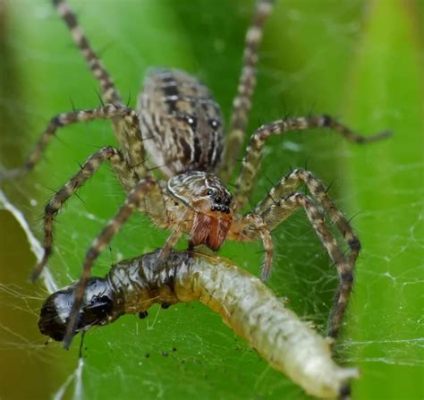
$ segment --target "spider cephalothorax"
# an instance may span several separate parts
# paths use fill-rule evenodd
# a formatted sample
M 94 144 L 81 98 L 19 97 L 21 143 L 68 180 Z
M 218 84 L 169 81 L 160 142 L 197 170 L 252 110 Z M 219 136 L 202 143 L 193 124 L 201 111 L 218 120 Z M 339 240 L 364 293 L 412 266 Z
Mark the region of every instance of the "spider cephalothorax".
M 87 252 L 80 281 L 75 290 L 75 298 L 64 343 L 68 345 L 78 321 L 78 313 L 93 263 L 136 208 L 149 215 L 156 225 L 170 230 L 171 234 L 163 247 L 159 260 L 163 261 L 183 234 L 189 234 L 190 247 L 203 244 L 214 250 L 218 249 L 226 238 L 241 241 L 261 240 L 266 251 L 261 276 L 266 279 L 271 269 L 273 250 L 271 231 L 300 208 L 304 209 L 310 222 L 337 269 L 340 279 L 340 285 L 329 323 L 329 335 L 335 337 L 339 329 L 352 287 L 354 265 L 360 249 L 359 242 L 348 221 L 332 202 L 323 184 L 308 171 L 297 169 L 282 178 L 253 210 L 245 215 L 239 213 L 246 205 L 254 184 L 265 144 L 269 137 L 307 129 L 328 128 L 354 142 L 365 143 L 385 137 L 387 133 L 366 137 L 359 135 L 325 115 L 280 119 L 260 127 L 251 136 L 232 197 L 225 185 L 231 175 L 244 139 L 256 78 L 256 68 L 263 27 L 273 5 L 273 0 L 257 0 L 252 22 L 247 32 L 241 72 L 229 127 L 229 134 L 223 147 L 223 127 L 221 110 L 205 85 L 186 73 L 177 70 L 155 69 L 148 74 L 136 110 L 125 106 L 109 74 L 100 61 L 77 22 L 76 17 L 65 0 L 52 0 L 70 30 L 73 38 L 101 86 L 103 105 L 97 108 L 67 112 L 53 117 L 20 172 L 31 170 L 40 159 L 49 141 L 59 128 L 78 122 L 105 119 L 112 120 L 120 148 L 105 147 L 92 154 L 77 173 L 59 190 L 45 207 L 44 228 L 44 256 L 34 270 L 33 277 L 37 278 L 51 253 L 53 240 L 53 219 L 66 201 L 95 173 L 102 163 L 109 162 L 127 193 L 126 201 L 93 242 Z M 350 250 L 346 255 L 328 225 L 324 212 L 336 227 Z M 305 185 L 309 194 L 301 193 L 298 188 Z M 156 168 L 148 169 L 146 161 L 151 161 Z M 154 176 L 152 170 L 159 170 L 163 176 Z
M 217 250 L 225 239 L 230 228 L 233 218 L 231 206 L 232 196 L 218 177 L 210 173 L 201 171 L 192 171 L 172 177 L 168 182 L 167 187 L 170 194 L 183 203 L 188 208 L 192 210 L 189 227 L 190 237 L 190 244 L 193 246 L 204 244 L 213 250 Z

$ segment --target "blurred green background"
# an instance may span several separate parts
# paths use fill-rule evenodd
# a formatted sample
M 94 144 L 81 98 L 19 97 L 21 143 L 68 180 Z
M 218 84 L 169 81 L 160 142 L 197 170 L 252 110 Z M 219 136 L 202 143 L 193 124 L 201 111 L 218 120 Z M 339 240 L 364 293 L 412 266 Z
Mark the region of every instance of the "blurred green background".
M 361 369 L 361 377 L 354 385 L 354 399 L 422 399 L 424 395 L 424 222 L 424 2 L 420 0 L 279 0 L 266 30 L 259 68 L 259 83 L 248 130 L 282 116 L 327 112 L 366 134 L 389 128 L 396 134 L 388 141 L 363 147 L 354 146 L 327 132 L 302 133 L 269 140 L 259 180 L 251 202 L 255 204 L 290 167 L 306 167 L 331 185 L 331 195 L 350 218 L 364 245 L 357 267 L 356 284 L 344 330 L 336 348 L 339 361 Z M 9 212 L 0 211 L 0 399 L 49 398 L 102 398 L 303 399 L 308 397 L 280 373 L 273 370 L 227 328 L 218 317 L 200 304 L 182 304 L 166 310 L 152 309 L 146 321 L 128 315 L 111 326 L 90 331 L 84 341 L 84 366 L 78 369 L 78 339 L 69 353 L 42 337 L 37 331 L 37 313 L 46 292 L 42 285 L 31 285 L 26 281 L 34 261 L 25 236 Z M 124 97 L 134 106 L 145 70 L 151 65 L 182 68 L 201 78 L 211 88 L 228 119 L 237 82 L 246 27 L 250 19 L 253 1 L 238 0 L 103 0 L 89 1 L 70 1 L 95 49 L 99 52 Z M 98 106 L 97 86 L 48 0 L 0 1 L 0 165 L 19 166 L 48 121 L 56 112 Z M 270 285 L 279 297 L 287 297 L 291 308 L 323 330 L 337 280 L 335 272 L 301 211 L 274 233 L 276 259 Z M 37 170 L 19 181 L 2 184 L 7 197 L 24 213 L 37 237 L 41 237 L 42 206 L 90 154 L 101 146 L 115 143 L 110 125 L 104 121 L 66 128 L 57 136 Z M 125 196 L 106 166 L 67 205 L 57 219 L 55 253 L 50 263 L 55 279 L 61 286 L 77 279 L 85 249 Z M 121 257 L 131 257 L 160 247 L 168 234 L 153 227 L 144 216 L 135 215 L 98 261 L 94 273 L 104 275 L 111 264 Z M 261 244 L 227 243 L 220 252 L 257 275 L 262 254 Z

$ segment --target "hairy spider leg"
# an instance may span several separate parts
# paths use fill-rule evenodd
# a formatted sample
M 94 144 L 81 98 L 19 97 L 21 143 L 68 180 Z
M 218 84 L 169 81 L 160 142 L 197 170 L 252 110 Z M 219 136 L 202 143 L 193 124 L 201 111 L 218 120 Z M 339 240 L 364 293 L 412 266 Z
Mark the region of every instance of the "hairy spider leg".
M 346 218 L 334 205 L 321 182 L 308 171 L 299 169 L 294 171 L 281 180 L 270 192 L 268 196 L 256 207 L 254 213 L 260 216 L 269 229 L 272 230 L 295 212 L 298 208 L 303 207 L 313 228 L 337 269 L 340 282 L 328 323 L 328 336 L 335 338 L 338 334 L 349 299 L 353 284 L 353 278 L 355 263 L 361 247 L 360 242 Z M 326 212 L 339 231 L 349 247 L 350 253 L 347 257 L 339 246 L 335 237 L 325 222 L 325 215 L 320 211 L 319 206 Z M 304 183 L 313 197 L 298 193 L 294 193 L 297 188 L 303 184 Z M 263 271 L 264 279 L 269 271 Z
M 120 208 L 113 218 L 112 217 L 100 233 L 94 240 L 86 253 L 80 278 L 76 286 L 74 294 L 74 300 L 67 327 L 65 337 L 63 343 L 65 348 L 69 348 L 76 327 L 78 314 L 83 300 L 84 292 L 91 274 L 92 266 L 102 250 L 107 246 L 115 235 L 126 222 L 136 208 L 140 207 L 144 199 L 148 196 L 149 192 L 157 190 L 158 186 L 157 182 L 153 179 L 149 177 L 139 182 L 128 195 L 124 204 Z
M 24 166 L 24 170 L 28 171 L 32 169 L 41 158 L 49 142 L 59 128 L 79 122 L 84 122 L 102 119 L 109 119 L 118 118 L 129 119 L 133 121 L 138 120 L 135 112 L 129 108 L 109 104 L 98 108 L 87 110 L 82 110 L 60 114 L 52 118 L 50 122 L 37 143 Z M 64 193 L 72 194 L 80 187 L 84 184 L 86 180 L 94 174 L 97 168 L 92 167 L 98 162 L 101 155 L 106 157 L 111 153 L 107 150 L 101 151 L 93 154 L 82 168 L 80 172 L 71 179 L 53 198 L 47 205 L 45 209 L 44 224 L 44 230 L 45 234 L 44 243 L 44 254 L 42 260 L 35 267 L 32 273 L 33 280 L 38 277 L 47 262 L 52 250 L 51 245 L 53 240 L 52 233 L 53 214 L 57 213 L 62 204 L 61 202 L 58 209 L 52 205 L 62 198 L 65 202 L 69 196 L 63 198 Z M 118 177 L 118 178 L 128 192 L 138 182 L 139 178 L 138 174 L 129 165 L 123 154 L 114 149 L 115 154 L 110 156 L 116 158 L 110 160 Z M 119 167 L 117 159 L 119 153 Z M 89 176 L 85 175 L 89 172 Z
M 76 45 L 80 50 L 94 77 L 100 84 L 103 101 L 106 103 L 122 104 L 122 99 L 109 73 L 104 66 L 100 59 L 92 48 L 89 41 L 79 24 L 75 14 L 67 4 L 66 0 L 53 0 L 53 3 L 61 17 L 67 26 Z
M 161 265 L 165 263 L 170 254 L 173 249 L 177 244 L 179 239 L 181 238 L 183 234 L 182 225 L 177 225 L 168 237 L 165 243 L 161 249 L 160 254 L 157 261 L 158 265 Z M 190 243 L 189 246 L 190 248 Z
M 233 108 L 230 120 L 229 134 L 226 143 L 223 163 L 220 174 L 223 181 L 228 181 L 231 177 L 239 153 L 246 134 L 246 129 L 248 121 L 248 115 L 251 108 L 251 101 L 256 85 L 256 67 L 258 60 L 258 50 L 262 40 L 264 25 L 273 8 L 274 0 L 258 0 L 255 9 L 252 21 L 246 33 L 245 44 L 242 62 L 242 66 L 237 89 L 237 93 L 233 101 Z
M 252 212 L 238 220 L 229 235 L 231 239 L 240 240 L 254 240 L 260 238 L 264 244 L 265 258 L 262 266 L 261 277 L 265 281 L 271 272 L 273 253 L 272 239 L 270 233 L 300 207 L 304 208 L 308 218 L 330 257 L 336 266 L 340 281 L 339 288 L 335 298 L 335 303 L 329 319 L 328 328 L 328 336 L 337 337 L 353 285 L 353 272 L 355 263 L 361 247 L 360 242 L 346 218 L 336 207 L 329 197 L 323 184 L 308 171 L 297 169 L 281 179 L 279 183 L 273 187 L 265 198 L 256 206 Z M 315 202 L 328 214 L 331 220 L 336 226 L 349 248 L 350 253 L 347 258 L 340 249 L 334 236 L 325 223 L 325 217 L 315 204 Z M 294 192 L 304 183 L 313 197 Z M 237 236 L 236 231 L 243 233 Z
M 228 232 L 228 239 L 236 241 L 254 241 L 260 239 L 262 242 L 265 254 L 261 269 L 262 280 L 266 280 L 269 276 L 272 267 L 273 253 L 273 243 L 270 229 L 259 214 L 253 212 L 242 216 L 236 216 Z
M 136 184 L 138 180 L 134 175 L 134 171 L 129 168 L 120 151 L 112 147 L 105 147 L 90 156 L 80 169 L 50 200 L 45 207 L 44 214 L 44 236 L 43 247 L 44 253 L 42 259 L 33 269 L 31 278 L 33 282 L 38 278 L 52 253 L 53 237 L 53 228 L 54 218 L 63 206 L 66 201 L 89 179 L 95 174 L 103 162 L 109 161 L 121 182 L 128 190 Z
M 111 103 L 117 106 L 123 106 L 121 97 L 109 73 L 104 66 L 100 59 L 92 48 L 83 30 L 80 26 L 76 16 L 65 0 L 52 0 L 59 14 L 67 26 L 70 32 L 74 42 L 81 52 L 91 71 L 95 79 L 99 82 L 101 90 L 101 95 L 104 103 Z M 130 166 L 135 169 L 140 177 L 144 177 L 149 175 L 145 165 L 145 152 L 143 142 L 143 137 L 139 127 L 138 119 L 121 119 L 117 118 L 113 120 L 115 132 L 121 148 L 125 149 L 125 156 Z
M 349 222 L 339 209 L 335 206 L 322 182 L 314 176 L 312 172 L 302 169 L 296 169 L 284 177 L 271 189 L 266 197 L 255 207 L 254 212 L 262 217 L 265 210 L 272 210 L 276 203 L 276 199 L 280 199 L 286 197 L 296 191 L 298 187 L 304 184 L 320 207 L 322 207 L 328 214 L 331 220 L 337 227 L 350 249 L 351 253 L 349 259 L 351 263 L 355 262 L 360 249 L 360 243 Z M 281 223 L 277 217 L 275 220 L 271 214 L 266 220 L 267 225 L 271 230 Z
M 112 104 L 108 104 L 97 108 L 60 113 L 52 118 L 43 132 L 29 156 L 21 169 L 22 172 L 28 172 L 33 169 L 36 164 L 40 161 L 50 141 L 57 133 L 58 129 L 74 124 L 82 122 L 87 122 L 102 119 L 125 118 L 138 120 L 134 111 L 126 107 Z
M 278 120 L 260 127 L 254 132 L 250 139 L 249 144 L 246 149 L 246 153 L 242 161 L 240 174 L 236 182 L 236 190 L 234 198 L 234 208 L 241 210 L 245 205 L 251 192 L 260 164 L 262 154 L 266 140 L 273 135 L 285 134 L 292 131 L 301 131 L 318 128 L 328 128 L 341 135 L 349 141 L 361 144 L 374 142 L 380 140 L 389 136 L 391 132 L 385 131 L 369 136 L 364 136 L 356 133 L 330 116 L 326 115 L 318 116 L 294 117 Z

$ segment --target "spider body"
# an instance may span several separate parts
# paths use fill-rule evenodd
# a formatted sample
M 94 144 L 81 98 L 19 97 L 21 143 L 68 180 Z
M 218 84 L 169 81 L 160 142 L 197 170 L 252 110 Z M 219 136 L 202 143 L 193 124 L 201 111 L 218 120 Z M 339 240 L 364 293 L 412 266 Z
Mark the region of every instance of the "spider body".
M 34 280 L 40 274 L 52 251 L 54 218 L 67 200 L 95 173 L 102 163 L 108 162 L 127 193 L 126 201 L 91 244 L 85 256 L 81 277 L 75 291 L 75 298 L 64 346 L 69 345 L 91 269 L 96 259 L 135 210 L 139 210 L 147 214 L 158 227 L 170 229 L 171 233 L 161 251 L 160 261 L 164 261 L 183 234 L 189 234 L 189 248 L 203 244 L 216 251 L 226 239 L 245 241 L 261 240 L 265 251 L 261 278 L 266 279 L 271 271 L 273 252 L 271 231 L 300 208 L 304 210 L 312 226 L 338 272 L 340 285 L 329 321 L 328 335 L 335 337 L 339 330 L 352 287 L 354 265 L 360 249 L 359 241 L 345 216 L 334 205 L 325 187 L 311 172 L 300 169 L 292 171 L 282 178 L 250 212 L 242 214 L 256 179 L 265 143 L 269 137 L 299 131 L 323 128 L 329 129 L 351 141 L 362 144 L 378 140 L 387 136 L 388 132 L 366 137 L 357 134 L 327 115 L 284 118 L 261 126 L 251 135 L 232 196 L 225 186 L 231 176 L 245 135 L 252 96 L 256 81 L 256 65 L 264 24 L 272 9 L 273 0 L 257 0 L 251 24 L 247 31 L 241 71 L 225 145 L 223 141 L 223 120 L 220 108 L 206 87 L 188 74 L 177 70 L 153 69 L 147 76 L 136 110 L 125 106 L 109 74 L 94 51 L 65 0 L 52 0 L 70 31 L 73 39 L 100 85 L 103 103 L 99 108 L 61 113 L 52 118 L 20 172 L 28 172 L 39 162 L 48 144 L 58 129 L 75 123 L 103 119 L 112 120 L 119 147 L 105 147 L 92 154 L 73 177 L 57 192 L 45 207 L 44 226 L 44 256 L 32 272 Z M 347 255 L 328 226 L 325 213 L 340 233 L 343 242 L 349 251 Z M 153 174 L 147 166 L 148 161 L 161 172 L 165 179 Z M 300 193 L 298 187 L 306 185 L 309 194 Z M 10 170 L 5 176 L 13 176 L 18 173 Z
M 168 194 L 173 197 L 164 203 L 168 215 L 165 223 L 155 222 L 167 228 L 179 225 L 179 230 L 189 235 L 190 247 L 204 244 L 213 250 L 218 250 L 225 239 L 230 228 L 232 219 L 230 206 L 232 197 L 222 181 L 213 173 L 220 161 L 223 148 L 223 122 L 220 108 L 207 87 L 185 72 L 177 70 L 155 69 L 148 74 L 138 101 L 137 114 L 140 124 L 140 132 L 147 136 L 149 140 L 144 140 L 146 149 L 152 161 L 169 180 L 163 193 L 165 199 Z M 183 207 L 176 206 L 179 202 L 183 202 Z

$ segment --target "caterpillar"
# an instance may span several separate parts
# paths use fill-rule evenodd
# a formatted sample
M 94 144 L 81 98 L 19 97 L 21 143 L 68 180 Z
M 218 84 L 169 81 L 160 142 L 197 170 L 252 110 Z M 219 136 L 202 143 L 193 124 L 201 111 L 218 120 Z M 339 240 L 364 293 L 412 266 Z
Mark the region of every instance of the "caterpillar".
M 165 263 L 159 267 L 157 261 L 160 250 L 134 259 L 123 261 L 113 266 L 105 278 L 92 277 L 89 281 L 77 320 L 77 328 L 74 334 L 96 325 L 105 325 L 128 313 L 138 313 L 142 316 L 147 315 L 147 310 L 156 302 L 165 307 L 180 302 L 199 301 L 221 315 L 225 323 L 238 335 L 243 338 L 274 368 L 284 373 L 311 395 L 321 398 L 348 398 L 350 391 L 349 381 L 359 375 L 355 368 L 345 368 L 338 365 L 333 361 L 329 341 L 318 334 L 307 322 L 301 321 L 299 317 L 285 306 L 260 280 L 225 259 L 198 253 L 173 251 Z M 73 304 L 75 284 L 51 294 L 42 306 L 39 323 L 40 332 L 58 341 L 63 341 L 66 331 L 67 323 Z

